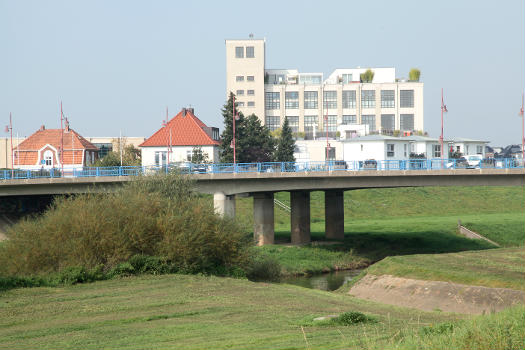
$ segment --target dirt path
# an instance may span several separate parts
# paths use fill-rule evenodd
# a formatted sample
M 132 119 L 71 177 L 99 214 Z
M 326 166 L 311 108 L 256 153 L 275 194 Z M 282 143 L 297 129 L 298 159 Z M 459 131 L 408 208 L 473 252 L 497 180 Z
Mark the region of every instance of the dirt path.
M 379 276 L 367 275 L 349 290 L 349 294 L 361 298 L 388 304 L 415 308 L 428 311 L 439 310 L 447 312 L 453 312 L 469 314 L 477 314 L 488 313 L 501 310 L 518 303 L 525 303 L 525 292 L 516 290 L 501 288 L 491 288 L 436 281 L 429 281 L 410 279 L 386 275 Z

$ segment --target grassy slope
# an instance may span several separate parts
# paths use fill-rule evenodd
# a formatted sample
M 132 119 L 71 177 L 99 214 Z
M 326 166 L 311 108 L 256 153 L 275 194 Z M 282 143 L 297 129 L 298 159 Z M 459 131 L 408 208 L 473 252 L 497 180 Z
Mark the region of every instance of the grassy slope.
M 404 256 L 395 256 L 389 257 L 369 267 L 367 273 L 378 275 L 387 274 L 425 280 L 436 280 L 491 287 L 502 287 L 525 291 L 525 251 L 521 248 L 503 248 L 478 251 L 444 254 L 427 254 Z
M 37 288 L 13 290 L 0 295 L 0 349 L 56 348 L 67 349 L 75 348 L 90 349 L 106 348 L 135 349 L 147 348 L 206 349 L 240 348 L 245 349 L 290 349 L 307 347 L 301 329 L 303 325 L 310 348 L 340 348 L 361 343 L 364 332 L 369 340 L 391 337 L 401 329 L 417 327 L 418 323 L 425 324 L 454 320 L 458 316 L 442 313 L 429 313 L 383 305 L 356 299 L 345 295 L 292 286 L 249 282 L 245 280 L 199 276 L 167 275 L 126 278 L 60 288 Z M 375 324 L 341 327 L 308 326 L 313 317 L 344 312 L 351 310 L 375 314 L 379 321 Z

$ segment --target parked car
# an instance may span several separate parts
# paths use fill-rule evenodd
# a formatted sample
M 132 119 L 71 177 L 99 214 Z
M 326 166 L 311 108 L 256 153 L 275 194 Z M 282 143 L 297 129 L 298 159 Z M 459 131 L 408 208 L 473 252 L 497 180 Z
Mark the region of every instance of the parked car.
M 368 160 L 358 162 L 361 169 L 376 170 L 377 170 L 377 161 L 374 159 L 366 159 Z
M 479 168 L 482 159 L 482 155 L 467 155 L 466 158 L 468 165 L 469 168 Z
M 451 169 L 465 169 L 469 167 L 469 164 L 466 158 L 465 157 L 461 157 L 456 159 L 452 159 L 446 164 L 446 168 Z

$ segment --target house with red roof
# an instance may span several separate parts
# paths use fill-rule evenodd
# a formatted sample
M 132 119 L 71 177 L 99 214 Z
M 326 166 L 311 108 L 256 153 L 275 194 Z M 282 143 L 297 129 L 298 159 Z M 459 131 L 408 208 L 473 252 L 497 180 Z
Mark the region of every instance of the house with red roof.
M 80 135 L 66 124 L 65 129 L 46 129 L 44 125 L 37 131 L 20 143 L 17 147 L 13 149 L 13 162 L 15 168 L 30 169 L 39 169 L 62 168 L 62 162 L 65 169 L 76 169 L 92 165 L 98 157 L 98 148 Z
M 200 147 L 211 162 L 217 162 L 219 158 L 219 129 L 214 127 L 207 127 L 201 120 L 195 116 L 193 108 L 183 108 L 180 112 L 140 145 L 143 166 L 164 166 L 169 163 L 184 162 L 191 162 L 194 148 Z

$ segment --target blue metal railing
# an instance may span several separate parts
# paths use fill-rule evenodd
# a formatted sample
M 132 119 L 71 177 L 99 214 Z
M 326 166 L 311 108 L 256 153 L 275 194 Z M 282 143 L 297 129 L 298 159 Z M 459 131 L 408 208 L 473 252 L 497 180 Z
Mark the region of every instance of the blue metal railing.
M 228 163 L 198 164 L 186 163 L 161 167 L 157 166 L 87 167 L 79 169 L 51 169 L 8 169 L 0 170 L 0 180 L 72 177 L 129 176 L 137 176 L 161 172 L 178 171 L 183 174 L 262 173 L 284 173 L 291 172 L 295 173 L 306 172 L 333 171 L 364 171 L 368 170 L 383 171 L 437 170 L 474 169 L 484 169 L 488 168 L 497 169 L 503 169 L 524 168 L 522 160 L 508 158 L 506 159 L 487 159 L 474 163 L 470 163 L 453 159 L 421 159 L 399 160 L 384 160 L 378 161 L 374 160 L 356 161 L 278 162 L 250 163 Z

